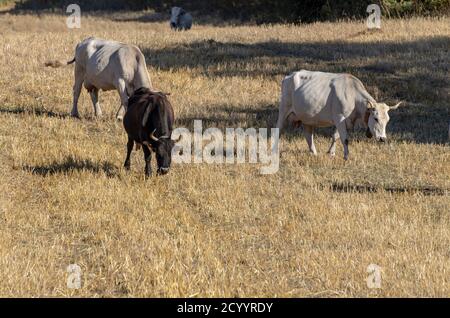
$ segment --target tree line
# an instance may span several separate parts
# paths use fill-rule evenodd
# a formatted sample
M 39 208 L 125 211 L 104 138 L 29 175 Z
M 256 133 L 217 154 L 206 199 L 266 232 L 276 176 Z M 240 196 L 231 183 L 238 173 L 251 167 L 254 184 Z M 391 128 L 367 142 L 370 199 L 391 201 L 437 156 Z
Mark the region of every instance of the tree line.
M 55 0 L 18 0 L 16 4 L 16 10 L 61 10 L 71 3 L 78 3 L 84 11 L 93 11 L 100 10 L 104 11 L 127 10 L 146 10 L 151 9 L 157 12 L 168 12 L 172 6 L 181 6 L 200 15 L 212 15 L 226 19 L 246 21 L 253 21 L 257 23 L 277 23 L 281 22 L 296 23 L 320 21 L 331 21 L 341 19 L 349 19 L 367 17 L 366 7 L 370 4 L 378 4 L 381 9 L 383 16 L 394 17 L 400 17 L 416 15 L 442 15 L 450 13 L 450 0 L 275 0 L 191 0 L 187 1 L 177 0 Z

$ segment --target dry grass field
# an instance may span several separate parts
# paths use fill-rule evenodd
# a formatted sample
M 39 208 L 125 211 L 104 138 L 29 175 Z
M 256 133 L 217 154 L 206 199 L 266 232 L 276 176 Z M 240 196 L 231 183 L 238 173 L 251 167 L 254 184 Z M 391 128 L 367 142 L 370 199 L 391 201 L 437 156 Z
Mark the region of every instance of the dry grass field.
M 171 32 L 166 21 L 159 21 L 146 13 L 82 16 L 82 29 L 67 29 L 63 15 L 0 13 L 0 296 L 186 297 L 219 296 L 330 297 L 450 297 L 450 151 L 447 139 L 450 116 L 450 18 L 383 20 L 382 31 L 367 32 L 363 21 L 303 25 L 239 26 L 201 23 L 188 32 Z M 175 110 L 176 126 L 192 127 L 194 119 L 203 119 L 203 127 L 273 127 L 276 121 L 281 79 L 290 71 L 303 69 L 354 73 L 377 100 L 391 104 L 404 99 L 406 105 L 391 114 L 387 144 L 378 144 L 359 131 L 351 133 L 350 160 L 344 163 L 342 146 L 339 142 L 335 159 L 326 154 L 332 130 L 320 129 L 316 140 L 319 156 L 310 155 L 300 130 L 290 129 L 282 136 L 280 170 L 274 175 L 260 175 L 258 164 L 222 165 L 196 164 L 175 164 L 168 175 L 144 180 L 142 152 L 133 152 L 131 173 L 122 169 L 127 140 L 122 124 L 114 119 L 120 101 L 117 92 L 100 92 L 104 116 L 95 119 L 89 96 L 84 89 L 80 101 L 81 121 L 69 116 L 72 101 L 73 65 L 58 69 L 44 68 L 45 60 L 71 60 L 76 43 L 90 35 L 139 45 L 145 56 L 154 86 L 169 93 Z M 67 288 L 67 265 L 76 263 L 81 267 L 81 289 Z M 381 289 L 370 289 L 366 284 L 368 264 L 382 267 Z

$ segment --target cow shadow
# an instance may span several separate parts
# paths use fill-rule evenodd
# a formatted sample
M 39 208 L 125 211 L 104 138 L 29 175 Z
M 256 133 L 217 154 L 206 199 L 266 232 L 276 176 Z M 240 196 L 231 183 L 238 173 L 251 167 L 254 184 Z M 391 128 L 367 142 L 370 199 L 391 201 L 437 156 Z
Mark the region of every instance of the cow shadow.
M 44 177 L 59 174 L 69 174 L 73 172 L 80 171 L 88 171 L 95 174 L 99 174 L 104 173 L 108 178 L 119 177 L 119 169 L 111 163 L 107 161 L 99 162 L 94 162 L 89 159 L 81 159 L 68 156 L 61 162 L 56 162 L 56 161 L 46 165 L 30 166 L 26 166 L 22 167 L 23 170 L 31 172 L 32 174 L 39 175 Z
M 383 191 L 395 194 L 406 193 L 419 193 L 425 196 L 444 196 L 448 194 L 448 189 L 444 189 L 435 187 L 428 186 L 420 187 L 421 186 L 413 187 L 398 187 L 388 186 L 378 187 L 374 185 L 364 184 L 355 184 L 340 182 L 333 182 L 329 187 L 330 191 L 341 193 L 375 193 Z
M 175 124 L 182 127 L 193 128 L 194 120 L 201 120 L 204 128 L 216 127 L 219 128 L 239 127 L 244 129 L 251 128 L 268 128 L 275 127 L 276 121 L 278 114 L 278 108 L 274 105 L 256 105 L 239 107 L 227 105 L 215 105 L 210 108 L 211 110 L 207 116 L 203 114 L 198 116 L 193 115 L 185 116 L 177 118 Z
M 0 108 L 0 114 L 3 113 L 3 114 L 26 115 L 38 116 L 56 118 L 61 118 L 61 119 L 70 117 L 70 115 L 66 113 L 60 113 L 49 110 L 43 109 L 34 108 L 32 109 L 28 109 L 21 107 L 16 107 L 12 108 Z
M 138 15 L 132 14 L 134 15 L 116 13 L 112 15 L 111 15 L 110 19 L 113 21 L 118 22 L 132 22 L 149 23 L 166 22 L 169 26 L 170 14 L 166 13 L 156 12 L 146 12 Z

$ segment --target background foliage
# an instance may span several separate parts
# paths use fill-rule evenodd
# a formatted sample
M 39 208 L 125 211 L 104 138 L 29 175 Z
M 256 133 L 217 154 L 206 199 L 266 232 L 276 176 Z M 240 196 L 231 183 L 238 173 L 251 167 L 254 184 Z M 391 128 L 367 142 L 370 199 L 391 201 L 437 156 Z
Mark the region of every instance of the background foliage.
M 228 19 L 236 19 L 244 21 L 254 21 L 258 23 L 283 22 L 307 22 L 353 18 L 367 17 L 366 9 L 368 4 L 375 3 L 380 5 L 384 15 L 395 17 L 418 15 L 435 15 L 448 14 L 450 10 L 450 0 L 347 0 L 343 1 L 335 0 L 280 0 L 276 1 L 268 0 L 249 0 L 245 1 L 235 0 L 192 0 L 188 1 L 174 0 L 90 0 L 22 0 L 17 2 L 16 9 L 37 10 L 45 9 L 60 10 L 71 3 L 79 3 L 84 10 L 138 10 L 151 9 L 161 12 L 167 12 L 174 5 L 185 7 L 186 9 L 195 11 L 199 14 L 215 15 Z

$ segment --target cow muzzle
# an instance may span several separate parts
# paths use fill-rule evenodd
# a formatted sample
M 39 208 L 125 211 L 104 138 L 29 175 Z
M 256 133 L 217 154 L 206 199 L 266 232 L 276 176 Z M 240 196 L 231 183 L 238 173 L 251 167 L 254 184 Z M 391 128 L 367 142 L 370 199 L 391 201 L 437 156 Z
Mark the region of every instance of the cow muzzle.
M 379 136 L 378 141 L 383 143 L 386 142 L 386 137 L 380 137 Z
M 169 167 L 160 167 L 157 172 L 159 173 L 157 174 L 164 175 L 168 173 L 170 169 Z

